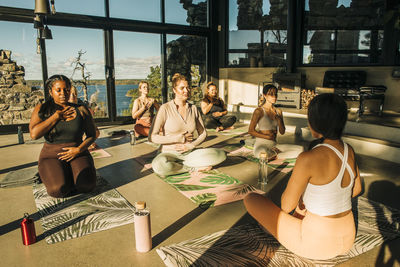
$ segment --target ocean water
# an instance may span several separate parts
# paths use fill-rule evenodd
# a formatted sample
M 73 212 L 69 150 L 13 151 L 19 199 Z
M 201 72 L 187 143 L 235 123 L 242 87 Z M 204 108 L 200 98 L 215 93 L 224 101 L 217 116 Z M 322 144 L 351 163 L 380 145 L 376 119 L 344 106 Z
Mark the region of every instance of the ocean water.
M 130 89 L 137 89 L 138 85 L 136 84 L 134 85 L 116 85 L 116 103 L 117 115 L 122 115 L 122 111 L 128 109 L 131 102 L 132 97 L 127 97 L 126 94 Z M 95 97 L 91 95 L 98 93 L 97 98 L 97 102 L 102 102 L 107 103 L 107 92 L 106 85 L 89 85 L 88 88 L 88 98 L 90 102 L 91 97 Z M 83 98 L 83 93 L 79 91 L 78 97 Z

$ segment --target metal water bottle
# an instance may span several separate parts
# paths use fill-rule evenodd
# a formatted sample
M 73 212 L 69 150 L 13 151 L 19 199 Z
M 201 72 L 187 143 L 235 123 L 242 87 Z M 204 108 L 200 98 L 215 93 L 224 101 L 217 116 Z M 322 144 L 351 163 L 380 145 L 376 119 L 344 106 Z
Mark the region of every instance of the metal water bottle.
M 24 143 L 24 139 L 23 135 L 22 126 L 18 126 L 18 142 L 19 144 L 23 144 Z
M 131 145 L 135 145 L 136 144 L 136 140 L 135 131 L 133 130 L 131 130 L 129 131 L 130 135 L 130 143 Z
M 36 235 L 34 223 L 33 219 L 30 218 L 28 213 L 25 213 L 24 216 L 23 220 L 21 222 L 21 228 L 22 240 L 23 244 L 27 246 L 36 242 Z

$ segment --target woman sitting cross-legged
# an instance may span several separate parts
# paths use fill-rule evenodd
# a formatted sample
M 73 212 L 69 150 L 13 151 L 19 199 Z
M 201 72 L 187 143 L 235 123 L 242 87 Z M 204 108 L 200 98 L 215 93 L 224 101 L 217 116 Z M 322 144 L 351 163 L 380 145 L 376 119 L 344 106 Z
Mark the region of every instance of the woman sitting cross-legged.
M 254 143 L 246 142 L 246 144 L 254 146 L 254 155 L 258 158 L 261 152 L 267 152 L 276 146 L 276 141 L 277 131 L 279 128 L 279 133 L 283 135 L 285 132 L 285 125 L 283 119 L 282 111 L 274 106 L 276 102 L 277 98 L 277 88 L 273 85 L 269 84 L 264 86 L 263 90 L 263 94 L 264 102 L 262 106 L 257 108 L 253 113 L 249 126 L 248 133 L 256 138 Z M 256 126 L 259 126 L 257 131 Z
M 154 98 L 148 97 L 149 89 L 149 85 L 147 81 L 141 81 L 138 87 L 141 94 L 139 98 L 135 99 L 132 110 L 132 118 L 137 120 L 134 127 L 136 137 L 143 136 L 148 136 L 153 119 L 154 115 L 154 110 L 158 110 L 160 106 Z
M 70 80 L 64 75 L 54 75 L 45 82 L 45 90 L 48 90 L 51 97 L 45 103 L 37 105 L 32 114 L 29 126 L 30 134 L 32 139 L 37 139 L 44 136 L 46 142 L 41 151 L 38 162 L 39 175 L 46 188 L 49 195 L 55 197 L 64 197 L 69 195 L 72 191 L 83 192 L 89 192 L 96 186 L 96 173 L 93 160 L 87 148 L 93 143 L 96 138 L 96 128 L 90 112 L 84 105 L 78 105 L 68 102 L 70 96 L 71 84 Z M 86 137 L 82 140 L 84 133 Z
M 245 207 L 254 218 L 287 249 L 300 256 L 313 259 L 327 259 L 348 252 L 354 243 L 356 231 L 352 210 L 351 198 L 361 193 L 361 184 L 358 167 L 355 160 L 354 150 L 340 139 L 347 119 L 347 109 L 346 104 L 340 96 L 333 94 L 323 94 L 315 97 L 310 103 L 308 110 L 308 121 L 312 135 L 316 138 L 323 138 L 323 142 L 309 151 L 301 153 L 298 158 L 291 176 L 281 198 L 281 207 L 276 206 L 270 199 L 258 194 L 249 194 L 244 200 Z M 296 211 L 291 215 L 292 210 Z
M 232 127 L 235 122 L 236 122 L 237 118 L 231 115 L 227 115 L 228 111 L 227 112 L 226 106 L 224 102 L 218 95 L 218 91 L 217 86 L 212 82 L 207 83 L 207 90 L 201 103 L 201 110 L 202 110 L 205 127 L 208 129 L 216 129 L 217 132 Z
M 150 130 L 149 141 L 158 144 L 162 144 L 161 149 L 162 153 L 155 158 L 152 163 L 153 169 L 157 174 L 164 175 L 174 174 L 175 170 L 170 168 L 175 168 L 174 164 L 168 164 L 168 162 L 178 162 L 179 165 L 184 159 L 180 157 L 179 153 L 184 153 L 192 150 L 204 141 L 207 135 L 202 118 L 195 105 L 188 102 L 190 95 L 190 89 L 186 77 L 178 73 L 172 76 L 172 84 L 174 95 L 174 99 L 162 105 L 157 113 L 156 117 Z M 205 154 L 209 160 L 208 166 L 217 164 L 221 162 L 221 152 L 214 149 L 206 149 Z M 195 153 L 201 161 L 202 151 Z M 214 158 L 213 154 L 214 150 L 216 154 Z M 197 137 L 194 136 L 197 131 Z M 194 162 L 190 165 L 196 165 Z

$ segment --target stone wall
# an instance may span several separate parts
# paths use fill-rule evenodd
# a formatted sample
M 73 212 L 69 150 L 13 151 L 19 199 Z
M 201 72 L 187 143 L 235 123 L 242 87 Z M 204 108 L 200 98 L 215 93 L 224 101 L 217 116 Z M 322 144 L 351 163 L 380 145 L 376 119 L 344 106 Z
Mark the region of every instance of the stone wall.
M 29 123 L 30 118 L 33 110 L 36 105 L 44 100 L 43 90 L 39 90 L 34 87 L 28 86 L 24 78 L 25 72 L 24 67 L 19 65 L 11 59 L 12 52 L 9 50 L 0 50 L 0 125 L 16 124 Z

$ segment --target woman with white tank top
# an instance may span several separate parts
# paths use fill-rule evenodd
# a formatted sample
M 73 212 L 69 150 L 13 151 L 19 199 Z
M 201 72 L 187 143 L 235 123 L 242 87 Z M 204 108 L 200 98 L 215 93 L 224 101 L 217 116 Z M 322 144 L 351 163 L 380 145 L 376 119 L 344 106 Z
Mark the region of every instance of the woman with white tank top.
M 328 259 L 347 252 L 353 245 L 356 232 L 351 203 L 351 198 L 360 194 L 362 189 L 358 167 L 355 161 L 354 150 L 340 139 L 347 119 L 347 105 L 340 96 L 333 94 L 322 94 L 314 98 L 310 103 L 308 110 L 308 120 L 312 135 L 316 138 L 321 138 L 322 142 L 309 151 L 300 154 L 286 188 L 281 197 L 281 207 L 276 206 L 270 199 L 254 193 L 250 194 L 244 199 L 244 203 L 249 213 L 271 234 L 285 247 L 300 256 L 313 259 Z
M 261 152 L 267 152 L 272 148 L 276 146 L 276 136 L 279 129 L 279 133 L 283 135 L 285 132 L 285 125 L 283 119 L 282 111 L 274 106 L 276 102 L 277 98 L 277 89 L 273 84 L 269 84 L 264 86 L 263 91 L 264 103 L 254 111 L 249 126 L 248 133 L 254 137 L 255 137 L 255 142 L 247 141 L 246 142 L 247 145 L 251 145 L 254 147 L 253 150 L 254 156 L 258 158 Z

